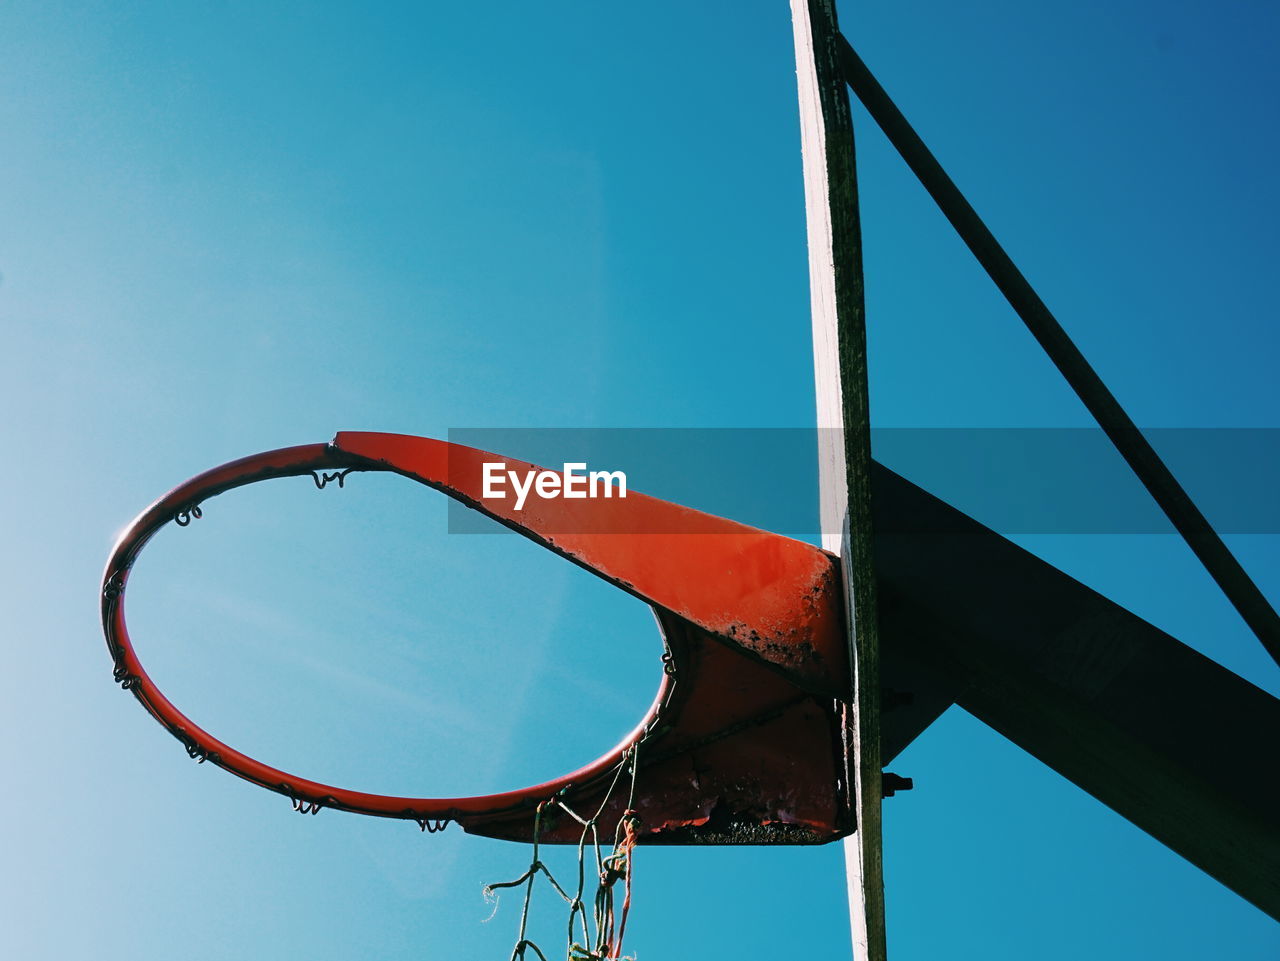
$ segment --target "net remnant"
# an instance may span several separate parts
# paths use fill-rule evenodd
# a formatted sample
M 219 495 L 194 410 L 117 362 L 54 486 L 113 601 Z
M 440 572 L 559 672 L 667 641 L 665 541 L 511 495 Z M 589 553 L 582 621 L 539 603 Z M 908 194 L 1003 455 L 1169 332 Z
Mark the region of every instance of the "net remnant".
M 528 935 L 528 921 L 538 876 L 543 876 L 551 888 L 569 905 L 565 951 L 565 961 L 634 961 L 633 957 L 621 953 L 632 896 L 632 879 L 635 845 L 639 837 L 640 819 L 634 807 L 640 741 L 635 742 L 620 761 L 607 790 L 591 818 L 583 817 L 564 802 L 565 789 L 536 806 L 531 862 L 527 870 L 515 880 L 487 884 L 484 889 L 486 899 L 497 901 L 497 890 L 524 887 L 524 896 L 516 942 L 509 961 L 524 961 L 530 951 L 543 961 L 549 961 L 546 954 Z M 583 827 L 577 847 L 577 883 L 572 895 L 564 889 L 541 858 L 540 839 L 544 813 L 554 807 Z M 614 827 L 612 848 L 607 855 L 601 844 L 600 821 L 625 776 L 630 780 L 627 805 Z M 588 859 L 593 857 L 597 881 L 590 920 L 585 899 Z M 624 893 L 620 909 L 615 909 L 615 886 L 621 881 Z

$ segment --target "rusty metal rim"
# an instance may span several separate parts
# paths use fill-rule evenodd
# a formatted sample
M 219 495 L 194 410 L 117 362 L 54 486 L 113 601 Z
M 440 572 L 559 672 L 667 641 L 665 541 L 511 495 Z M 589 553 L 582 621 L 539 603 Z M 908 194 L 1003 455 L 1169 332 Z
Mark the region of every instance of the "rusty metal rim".
M 534 806 L 569 787 L 586 787 L 614 771 L 633 744 L 640 740 L 669 694 L 672 679 L 664 675 L 653 704 L 637 727 L 612 750 L 579 770 L 548 782 L 504 793 L 454 798 L 429 798 L 373 794 L 333 786 L 284 772 L 240 752 L 195 724 L 165 697 L 140 664 L 128 631 L 124 608 L 124 596 L 130 571 L 143 547 L 159 529 L 171 521 L 184 525 L 200 515 L 200 505 L 210 498 L 236 488 L 274 478 L 312 474 L 318 486 L 340 477 L 324 475 L 325 471 L 383 471 L 406 474 L 390 462 L 374 462 L 341 450 L 332 444 L 311 444 L 264 452 L 221 465 L 184 482 L 146 508 L 119 537 L 108 560 L 102 582 L 101 609 L 106 644 L 113 659 L 115 678 L 184 746 L 191 757 L 214 764 L 250 782 L 291 798 L 296 809 L 311 813 L 327 807 L 370 815 L 420 821 L 495 816 Z

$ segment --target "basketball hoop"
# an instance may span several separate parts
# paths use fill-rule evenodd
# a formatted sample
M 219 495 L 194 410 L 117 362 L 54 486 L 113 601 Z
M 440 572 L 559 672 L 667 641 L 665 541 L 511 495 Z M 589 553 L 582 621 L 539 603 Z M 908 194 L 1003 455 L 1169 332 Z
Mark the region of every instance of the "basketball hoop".
M 343 432 L 331 442 L 268 451 L 222 465 L 183 483 L 144 510 L 119 538 L 108 561 L 102 585 L 101 613 L 116 680 L 201 763 L 209 762 L 259 786 L 289 797 L 296 811 L 313 814 L 325 808 L 414 821 L 431 832 L 454 820 L 469 832 L 503 838 L 578 844 L 581 827 L 562 813 L 597 802 L 616 823 L 628 817 L 630 843 L 817 843 L 843 836 L 853 829 L 842 734 L 848 682 L 838 565 L 834 557 L 806 544 L 633 492 L 623 500 L 538 500 L 519 511 L 509 497 L 484 496 L 484 465 L 497 462 L 517 470 L 541 470 L 532 465 L 443 441 L 404 435 Z M 657 614 L 665 645 L 657 693 L 648 713 L 616 748 L 578 770 L 542 784 L 492 795 L 446 798 L 381 795 L 334 786 L 282 771 L 244 754 L 194 723 L 163 695 L 138 658 L 126 623 L 125 596 L 131 568 L 152 536 L 170 521 L 183 527 L 202 517 L 202 503 L 239 487 L 276 478 L 309 477 L 316 486 L 339 485 L 356 471 L 393 471 L 447 494 L 648 602 Z M 611 798 L 608 788 L 642 742 L 639 791 L 632 797 Z

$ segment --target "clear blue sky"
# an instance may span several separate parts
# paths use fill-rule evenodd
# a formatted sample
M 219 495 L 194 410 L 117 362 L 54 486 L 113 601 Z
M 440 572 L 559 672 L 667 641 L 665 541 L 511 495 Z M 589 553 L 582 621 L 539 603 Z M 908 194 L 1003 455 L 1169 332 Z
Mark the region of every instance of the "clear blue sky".
M 4 870 L 0 917 L 8 955 L 17 959 L 506 958 L 516 928 L 515 897 L 489 923 L 480 885 L 524 870 L 522 847 L 328 811 L 301 819 L 282 798 L 197 765 L 113 683 L 97 620 L 97 580 L 116 531 L 152 498 L 198 470 L 261 449 L 322 440 L 347 427 L 442 436 L 457 427 L 770 427 L 811 425 L 814 413 L 794 70 L 787 3 L 524 4 L 16 3 L 0 9 L 0 371 L 10 461 L 0 478 L 5 535 Z M 1275 294 L 1280 11 L 1265 3 L 979 3 L 843 4 L 843 28 L 1141 425 L 1280 427 Z M 226 740 L 308 774 L 368 788 L 424 794 L 498 790 L 562 772 L 610 747 L 647 706 L 658 673 L 656 633 L 645 607 L 516 538 L 446 535 L 443 499 L 387 477 L 364 477 L 341 492 L 279 482 L 219 500 L 197 528 L 163 531 L 136 570 L 129 611 L 144 659 L 175 700 Z M 1275 959 L 1280 931 L 1273 922 L 982 725 L 954 709 L 893 765 L 918 785 L 885 805 L 889 950 L 900 959 Z M 1088 418 L 883 141 L 859 115 L 874 419 L 880 426 L 1083 427 Z M 848 934 L 839 846 L 816 849 L 642 849 L 628 944 L 643 959 L 845 957 Z M 1274 693 L 1278 674 L 1185 549 L 1170 535 L 1021 537 L 1050 561 Z M 1273 599 L 1280 596 L 1280 537 L 1234 536 L 1231 544 Z M 563 915 L 548 900 L 535 931 L 554 943 Z M 742 484 L 742 464 L 724 464 L 721 484 Z

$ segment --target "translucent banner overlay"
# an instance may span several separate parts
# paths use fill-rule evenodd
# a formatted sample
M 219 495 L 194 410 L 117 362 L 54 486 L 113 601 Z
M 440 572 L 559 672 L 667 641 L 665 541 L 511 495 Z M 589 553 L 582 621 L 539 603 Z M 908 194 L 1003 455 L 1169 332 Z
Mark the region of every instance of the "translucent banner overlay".
M 1173 534 L 1173 528 L 1099 429 L 887 428 L 870 432 L 874 460 L 1002 534 Z M 451 428 L 447 440 L 563 473 L 565 464 L 583 464 L 587 471 L 624 471 L 628 494 L 641 493 L 781 534 L 808 539 L 818 537 L 818 429 L 516 428 Z M 1280 428 L 1157 428 L 1143 431 L 1215 528 L 1223 534 L 1280 534 Z M 651 516 L 638 521 L 635 511 L 591 512 L 589 499 L 573 499 L 556 512 L 556 529 L 568 532 L 677 533 L 655 528 Z M 461 503 L 450 502 L 449 531 L 455 533 L 498 533 L 506 529 Z M 537 509 L 533 490 L 525 509 Z M 918 529 L 907 517 L 902 527 Z

